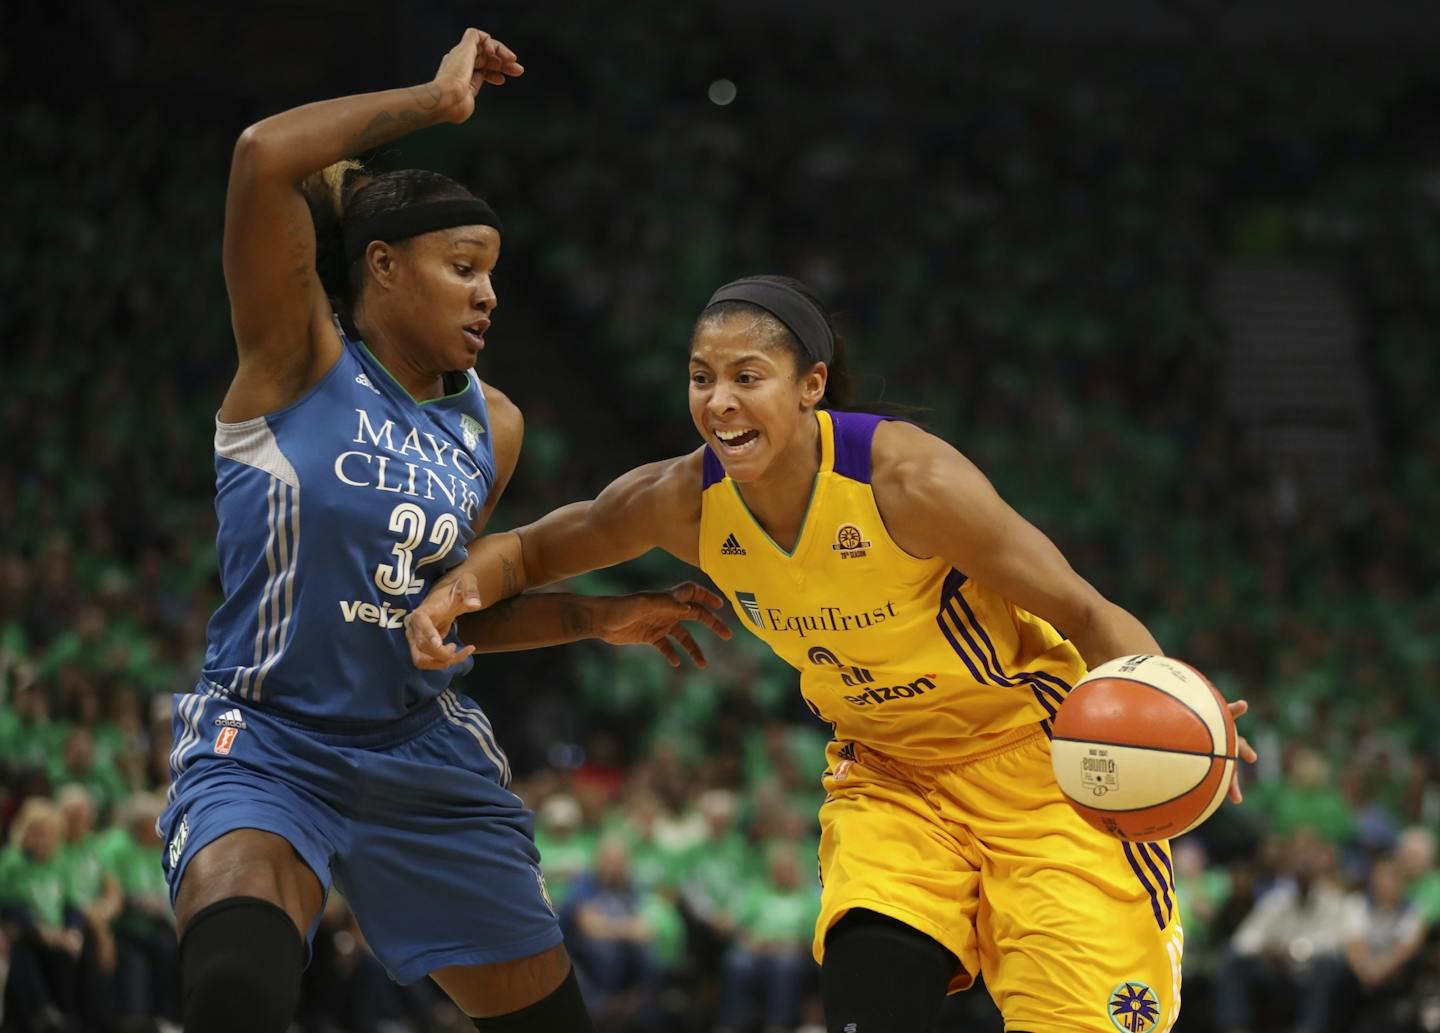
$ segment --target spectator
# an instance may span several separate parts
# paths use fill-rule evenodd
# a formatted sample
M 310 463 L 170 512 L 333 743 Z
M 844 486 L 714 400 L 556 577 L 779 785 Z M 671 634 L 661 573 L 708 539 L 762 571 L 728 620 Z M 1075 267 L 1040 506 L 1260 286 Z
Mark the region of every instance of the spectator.
M 657 1020 L 656 992 L 661 974 L 652 943 L 655 930 L 643 914 L 643 904 L 632 882 L 624 841 L 612 837 L 600 841 L 594 869 L 575 880 L 563 919 L 570 952 L 600 1029 L 651 1029 Z
M 1341 933 L 1346 899 L 1333 878 L 1334 850 L 1314 832 L 1302 826 L 1286 842 L 1290 865 L 1289 876 L 1273 886 L 1238 927 L 1215 983 L 1217 1017 L 1224 1033 L 1254 1033 L 1275 1028 L 1279 1021 L 1269 1014 L 1266 1023 L 1256 1022 L 1259 1015 L 1287 1002 L 1299 1001 L 1298 1033 L 1325 1033 L 1331 990 L 1341 967 Z
M 58 809 L 49 799 L 31 797 L 21 807 L 12 825 L 12 843 L 0 855 L 0 912 L 14 946 L 4 998 L 4 1014 L 20 1033 L 79 1030 L 82 980 L 83 923 L 77 914 L 67 913 L 65 872 L 59 860 L 65 825 Z
M 804 993 L 818 973 L 810 951 L 820 904 L 817 886 L 806 881 L 795 852 L 782 847 L 771 852 L 765 879 L 748 887 L 736 909 L 736 937 L 725 959 L 723 1008 L 717 1033 L 742 1033 L 753 1028 L 753 1019 L 762 1017 L 764 1033 L 782 1033 L 795 1027 Z
M 565 793 L 556 793 L 545 800 L 537 809 L 535 838 L 548 891 L 556 908 L 564 909 L 574 880 L 593 867 L 596 859 L 596 846 L 594 834 L 581 828 L 582 810 L 575 798 Z
M 93 733 L 86 726 L 77 726 L 70 729 L 59 756 L 50 760 L 49 772 L 52 783 L 57 786 L 76 784 L 84 786 L 96 801 L 101 811 L 107 813 L 129 791 L 122 776 L 114 766 L 96 758 Z
M 117 877 L 123 897 L 123 907 L 115 925 L 120 957 L 119 1006 L 123 1014 L 158 1016 L 175 1024 L 180 1017 L 178 951 L 166 884 L 161 863 L 162 844 L 155 826 L 165 801 L 156 794 L 136 793 L 125 799 L 116 810 L 113 827 L 106 831 L 98 848 L 106 869 Z
M 1410 1002 L 1414 973 L 1410 970 L 1425 940 L 1425 924 L 1417 907 L 1406 900 L 1402 867 L 1392 857 L 1382 857 L 1371 867 L 1368 892 L 1356 892 L 1347 901 L 1342 937 L 1348 972 L 1338 983 L 1333 1009 L 1336 1026 L 1352 1033 L 1408 1033 L 1409 1023 L 1405 1011 Z
M 82 916 L 87 944 L 104 984 L 89 991 L 100 996 L 97 1003 L 107 1014 L 110 1010 L 110 988 L 117 966 L 116 942 L 111 925 L 120 912 L 122 898 L 119 883 L 105 868 L 98 847 L 98 837 L 95 832 L 95 805 L 87 789 L 79 785 L 69 785 L 58 791 L 56 802 L 63 820 L 64 841 L 57 855 L 57 863 L 64 874 L 67 905 Z
M 1440 871 L 1436 867 L 1436 844 L 1434 834 L 1424 826 L 1412 826 L 1402 831 L 1397 843 L 1395 857 L 1405 881 L 1407 898 L 1415 904 L 1422 919 L 1427 926 L 1433 926 L 1440 918 Z

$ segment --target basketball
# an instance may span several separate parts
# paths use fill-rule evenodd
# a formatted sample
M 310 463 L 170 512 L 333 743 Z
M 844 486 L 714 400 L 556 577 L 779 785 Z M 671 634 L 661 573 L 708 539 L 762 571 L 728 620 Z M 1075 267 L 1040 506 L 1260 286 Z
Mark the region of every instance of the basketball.
M 1222 695 L 1203 674 L 1183 662 L 1161 656 L 1139 655 L 1114 659 L 1094 669 L 1077 684 L 1059 710 L 1053 724 L 1052 765 L 1060 789 L 1077 812 L 1095 828 L 1126 841 L 1158 841 L 1182 835 L 1204 822 L 1226 797 L 1236 762 L 1237 732 Z

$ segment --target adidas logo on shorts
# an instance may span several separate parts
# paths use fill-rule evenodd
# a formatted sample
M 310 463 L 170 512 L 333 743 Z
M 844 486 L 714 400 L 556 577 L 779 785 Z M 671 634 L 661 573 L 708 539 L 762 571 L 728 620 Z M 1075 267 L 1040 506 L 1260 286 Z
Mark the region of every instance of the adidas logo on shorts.
M 746 551 L 739 543 L 734 533 L 730 533 L 722 544 L 720 549 L 721 555 L 747 555 Z
M 246 726 L 240 711 L 237 709 L 232 709 L 222 714 L 215 719 L 215 724 L 221 726 L 245 730 Z

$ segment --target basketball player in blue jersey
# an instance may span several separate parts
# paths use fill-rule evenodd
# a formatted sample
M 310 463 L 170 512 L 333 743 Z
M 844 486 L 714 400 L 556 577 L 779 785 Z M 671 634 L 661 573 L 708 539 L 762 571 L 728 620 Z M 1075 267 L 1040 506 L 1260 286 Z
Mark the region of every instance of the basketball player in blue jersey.
M 831 1033 L 924 1033 L 935 1030 L 945 993 L 966 989 L 981 972 L 1012 1033 L 1166 1033 L 1178 1017 L 1182 942 L 1170 856 L 1165 844 L 1120 842 L 1093 829 L 1063 800 L 1050 766 L 1049 720 L 1085 669 L 1121 655 L 1160 652 L 1146 627 L 1078 576 L 1051 542 L 1004 503 L 979 471 L 952 447 L 913 425 L 847 409 L 848 375 L 829 315 L 809 291 L 791 279 L 753 276 L 721 287 L 702 314 L 690 344 L 691 416 L 704 444 L 688 455 L 638 468 L 618 478 L 593 501 L 572 504 L 517 532 L 488 536 L 418 607 L 407 631 L 418 668 L 441 669 L 462 651 L 441 637 L 456 620 L 467 639 L 475 599 L 489 600 L 661 548 L 708 573 L 730 598 L 743 624 L 801 672 L 801 690 L 812 710 L 834 727 L 821 818 L 822 909 L 813 941 Z
M 515 465 L 521 437 L 520 412 L 472 371 L 497 302 L 490 277 L 499 256 L 500 223 L 488 206 L 442 175 L 408 170 L 347 184 L 342 170 L 329 169 L 337 207 L 309 206 L 301 183 L 332 164 L 425 125 L 469 119 L 481 84 L 499 85 L 524 71 L 509 48 L 470 28 L 427 85 L 309 104 L 247 128 L 236 146 L 228 190 L 223 259 L 240 362 L 216 421 L 218 545 L 225 600 L 211 619 L 203 677 L 194 693 L 176 697 L 171 799 L 160 825 L 180 941 L 186 1033 L 283 1033 L 295 1012 L 306 950 L 332 879 L 343 888 L 371 948 L 397 981 L 432 977 L 482 1030 L 520 1033 L 592 1031 L 541 879 L 530 814 L 507 788 L 510 767 L 482 710 L 449 688 L 453 672 L 416 670 L 402 628 L 409 609 L 485 525 Z M 700 619 L 725 636 L 717 596 L 693 585 L 623 598 L 528 597 L 475 632 L 466 650 L 509 649 L 591 637 L 650 644 L 678 664 L 677 646 L 702 660 L 681 620 Z

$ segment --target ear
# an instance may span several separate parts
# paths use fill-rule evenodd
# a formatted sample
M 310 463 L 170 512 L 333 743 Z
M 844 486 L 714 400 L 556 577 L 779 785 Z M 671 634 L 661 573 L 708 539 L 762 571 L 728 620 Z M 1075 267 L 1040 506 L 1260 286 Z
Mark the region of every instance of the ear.
M 364 258 L 367 270 L 378 285 L 385 289 L 390 289 L 394 284 L 397 272 L 396 251 L 389 243 L 382 241 L 372 241 L 367 247 Z
M 818 362 L 800 377 L 801 395 L 802 408 L 811 409 L 815 408 L 823 397 L 828 379 L 828 366 L 823 362 Z

